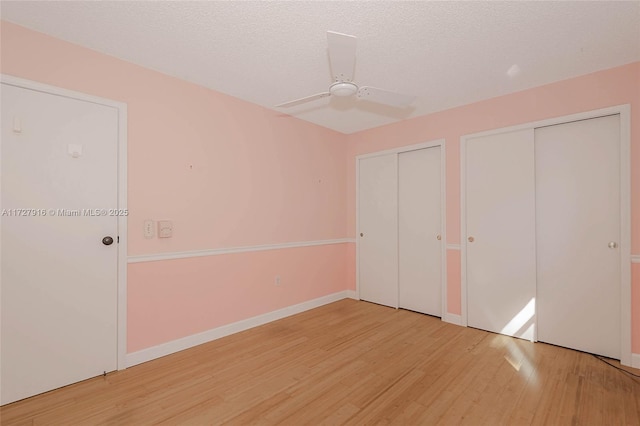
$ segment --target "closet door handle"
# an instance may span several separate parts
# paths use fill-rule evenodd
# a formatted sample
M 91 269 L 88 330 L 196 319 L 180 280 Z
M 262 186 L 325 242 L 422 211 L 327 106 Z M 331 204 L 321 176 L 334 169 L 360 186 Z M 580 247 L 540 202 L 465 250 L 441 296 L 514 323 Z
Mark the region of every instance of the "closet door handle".
M 474 242 L 474 238 L 475 237 L 471 236 L 469 238 L 468 236 L 468 241 L 470 242 Z
M 612 249 L 614 249 L 618 247 L 618 244 L 616 242 L 612 241 L 608 243 L 608 247 Z
M 436 239 L 440 241 L 442 238 L 440 234 L 437 234 Z

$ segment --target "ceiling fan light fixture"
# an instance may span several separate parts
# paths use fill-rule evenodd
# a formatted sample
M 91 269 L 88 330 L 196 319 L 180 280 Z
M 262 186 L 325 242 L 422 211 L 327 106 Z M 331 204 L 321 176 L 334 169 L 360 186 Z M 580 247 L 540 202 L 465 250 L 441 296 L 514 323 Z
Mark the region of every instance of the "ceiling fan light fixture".
M 346 97 L 354 95 L 357 92 L 358 88 L 354 83 L 348 82 L 337 82 L 330 86 L 330 93 L 335 96 L 342 97 Z
M 286 102 L 275 106 L 279 108 L 287 108 L 330 96 L 343 97 L 351 97 L 357 93 L 359 98 L 396 108 L 406 108 L 416 100 L 416 96 L 403 94 L 368 86 L 360 87 L 352 82 L 356 56 L 356 36 L 327 31 L 328 50 L 332 73 L 333 84 L 329 87 L 329 91 Z

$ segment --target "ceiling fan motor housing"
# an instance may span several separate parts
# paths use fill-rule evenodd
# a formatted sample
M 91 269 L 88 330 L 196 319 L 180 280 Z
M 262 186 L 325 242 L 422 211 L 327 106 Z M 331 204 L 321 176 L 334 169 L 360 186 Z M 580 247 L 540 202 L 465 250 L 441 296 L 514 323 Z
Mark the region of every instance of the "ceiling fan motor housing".
M 356 84 L 349 82 L 338 82 L 330 85 L 330 93 L 335 96 L 342 97 L 352 96 L 357 92 L 358 88 Z

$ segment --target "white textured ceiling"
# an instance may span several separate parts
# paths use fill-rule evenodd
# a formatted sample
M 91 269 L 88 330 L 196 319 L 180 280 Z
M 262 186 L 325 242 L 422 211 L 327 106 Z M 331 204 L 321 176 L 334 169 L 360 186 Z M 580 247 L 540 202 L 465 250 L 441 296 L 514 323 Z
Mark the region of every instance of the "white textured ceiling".
M 327 90 L 331 79 L 328 61 L 326 31 L 330 30 L 358 36 L 355 83 L 417 95 L 413 110 L 401 111 L 354 99 L 327 98 L 281 111 L 344 133 L 350 133 L 413 117 L 640 60 L 640 2 L 483 2 L 315 1 L 293 2 L 268 1 L 132 2 L 127 1 L 33 2 L 2 1 L 0 12 L 3 19 L 273 109 L 273 105 Z

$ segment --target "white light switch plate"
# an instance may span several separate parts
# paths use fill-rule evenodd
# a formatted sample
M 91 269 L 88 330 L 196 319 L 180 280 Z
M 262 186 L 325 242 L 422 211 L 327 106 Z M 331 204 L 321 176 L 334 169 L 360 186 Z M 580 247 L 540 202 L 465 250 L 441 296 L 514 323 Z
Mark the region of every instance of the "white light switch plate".
M 155 236 L 154 221 L 152 220 L 145 220 L 144 223 L 144 237 L 148 239 L 150 239 L 154 237 Z

